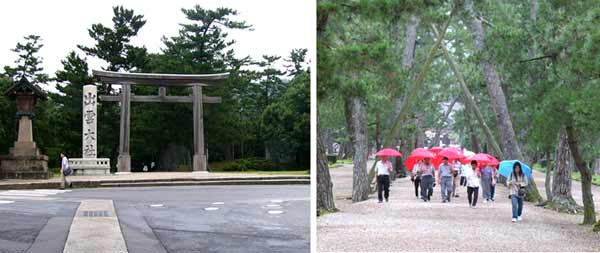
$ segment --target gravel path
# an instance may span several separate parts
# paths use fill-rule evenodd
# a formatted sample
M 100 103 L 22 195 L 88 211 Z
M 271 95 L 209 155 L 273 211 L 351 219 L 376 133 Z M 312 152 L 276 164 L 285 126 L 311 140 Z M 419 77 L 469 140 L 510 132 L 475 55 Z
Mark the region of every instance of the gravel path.
M 582 216 L 562 214 L 526 203 L 523 212 L 523 221 L 515 224 L 511 223 L 511 206 L 507 196 L 507 189 L 501 185 L 497 186 L 496 202 L 492 204 L 484 204 L 481 200 L 481 190 L 476 210 L 468 207 L 465 187 L 459 190 L 460 197 L 449 203 L 441 203 L 440 188 L 435 186 L 431 202 L 425 203 L 415 198 L 413 185 L 409 178 L 397 179 L 391 187 L 390 202 L 378 204 L 376 194 L 371 195 L 367 201 L 354 204 L 346 198 L 351 197 L 352 165 L 331 169 L 336 205 L 341 211 L 317 218 L 317 248 L 319 252 L 334 251 L 600 251 L 600 238 L 591 231 L 591 227 L 578 225 L 582 220 Z M 574 181 L 573 188 L 574 197 L 580 203 L 580 185 Z M 539 187 L 543 185 L 543 173 L 535 174 Z M 594 187 L 594 193 L 599 193 L 598 187 Z M 542 186 L 539 191 L 544 194 Z M 422 242 L 424 237 L 428 242 Z

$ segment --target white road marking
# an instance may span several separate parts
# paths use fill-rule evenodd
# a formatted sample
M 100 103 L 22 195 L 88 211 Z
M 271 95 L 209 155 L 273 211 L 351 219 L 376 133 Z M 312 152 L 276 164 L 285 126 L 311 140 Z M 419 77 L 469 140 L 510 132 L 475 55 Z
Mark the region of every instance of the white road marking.
M 153 208 L 160 207 L 164 207 L 164 204 L 151 204 L 150 207 L 155 207 Z
M 72 222 L 64 249 L 64 253 L 86 252 L 103 253 L 124 253 L 128 252 L 119 224 L 118 218 L 116 214 L 112 200 L 83 200 L 80 205 Z M 107 211 L 112 215 L 109 217 L 83 217 L 84 211 Z
M 278 210 L 269 210 L 268 213 L 271 214 L 275 215 L 276 214 L 280 214 L 284 213 L 284 211 Z
M 215 211 L 220 209 L 217 207 L 207 207 L 203 209 L 206 211 Z
M 15 202 L 13 201 L 0 200 L 0 204 L 10 204 Z
M 211 204 L 216 205 L 224 205 L 224 202 L 214 202 Z
M 281 206 L 277 204 L 268 204 L 264 206 L 267 208 L 280 208 Z
M 272 200 L 269 202 L 274 203 L 283 203 L 283 200 Z

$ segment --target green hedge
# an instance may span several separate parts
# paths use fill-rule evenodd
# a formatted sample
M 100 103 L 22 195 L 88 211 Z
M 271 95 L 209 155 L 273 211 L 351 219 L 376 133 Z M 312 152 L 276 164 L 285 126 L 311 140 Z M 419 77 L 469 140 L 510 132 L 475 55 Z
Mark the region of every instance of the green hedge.
M 224 163 L 222 169 L 224 171 L 275 171 L 279 169 L 272 161 L 259 158 L 248 158 L 246 159 L 240 159 Z

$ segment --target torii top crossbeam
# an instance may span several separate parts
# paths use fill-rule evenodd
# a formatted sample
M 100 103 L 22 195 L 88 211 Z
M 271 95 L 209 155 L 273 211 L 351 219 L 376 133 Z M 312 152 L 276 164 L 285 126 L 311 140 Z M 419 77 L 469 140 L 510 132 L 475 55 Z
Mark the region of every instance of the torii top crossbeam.
M 195 85 L 208 86 L 215 86 L 221 84 L 229 77 L 229 73 L 207 74 L 172 74 L 150 73 L 125 73 L 108 71 L 94 70 L 92 72 L 94 76 L 99 78 L 103 82 L 114 84 L 120 84 L 161 86 L 191 86 Z

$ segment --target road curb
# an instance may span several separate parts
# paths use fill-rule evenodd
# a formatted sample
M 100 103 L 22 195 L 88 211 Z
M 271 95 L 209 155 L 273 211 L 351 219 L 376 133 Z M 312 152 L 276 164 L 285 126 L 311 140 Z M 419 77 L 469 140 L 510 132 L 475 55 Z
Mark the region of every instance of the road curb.
M 310 184 L 310 177 L 306 176 L 292 176 L 270 177 L 242 177 L 188 178 L 149 179 L 131 180 L 126 179 L 120 180 L 79 181 L 75 180 L 71 181 L 73 188 L 88 188 L 107 187 L 152 186 L 165 186 L 204 185 L 271 185 L 294 184 Z M 0 190 L 8 190 L 43 189 L 55 189 L 60 187 L 60 182 L 35 182 L 31 183 L 0 184 Z

